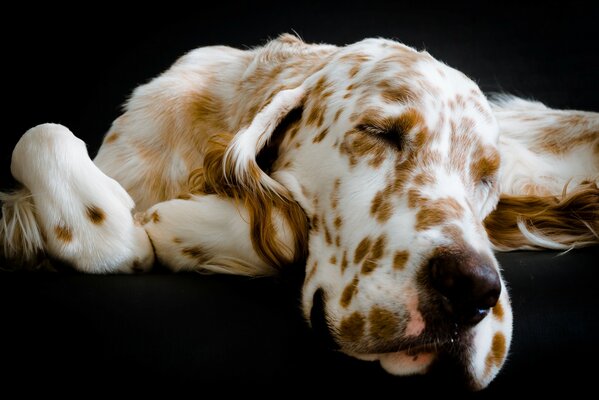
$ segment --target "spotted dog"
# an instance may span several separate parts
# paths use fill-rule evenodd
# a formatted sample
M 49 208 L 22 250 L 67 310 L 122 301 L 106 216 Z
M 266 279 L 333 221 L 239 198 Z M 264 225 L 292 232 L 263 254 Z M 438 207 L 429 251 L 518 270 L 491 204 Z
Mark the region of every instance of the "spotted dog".
M 62 125 L 44 124 L 27 131 L 14 149 L 11 170 L 21 188 L 1 195 L 3 212 L 0 233 L 2 255 L 22 265 L 35 265 L 46 257 L 60 260 L 81 271 L 92 273 L 147 271 L 156 259 L 176 271 L 186 270 L 259 276 L 273 274 L 293 262 L 307 266 L 301 304 L 307 320 L 349 356 L 378 361 L 387 372 L 400 375 L 425 373 L 446 358 L 471 389 L 485 388 L 504 364 L 512 337 L 512 315 L 509 296 L 492 250 L 535 249 L 567 249 L 599 243 L 599 113 L 553 110 L 539 103 L 504 96 L 489 101 L 472 80 L 429 55 L 390 40 L 368 39 L 343 47 L 307 44 L 292 35 L 284 35 L 262 47 L 244 51 L 222 46 L 199 48 L 182 57 L 168 71 L 134 91 L 124 114 L 114 121 L 93 163 L 84 144 Z

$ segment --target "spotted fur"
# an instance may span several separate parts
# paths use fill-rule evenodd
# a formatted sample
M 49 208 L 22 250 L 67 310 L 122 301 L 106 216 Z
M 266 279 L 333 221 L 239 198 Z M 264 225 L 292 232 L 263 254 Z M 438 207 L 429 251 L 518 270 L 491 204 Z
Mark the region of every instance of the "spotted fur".
M 505 96 L 488 100 L 468 77 L 429 56 L 389 39 L 368 39 L 343 47 L 307 44 L 292 35 L 283 35 L 264 46 L 244 51 L 222 46 L 199 48 L 182 57 L 168 71 L 134 91 L 123 115 L 114 121 L 94 162 L 89 159 L 83 143 L 62 126 L 47 124 L 29 130 L 13 152 L 12 174 L 24 186 L 12 194 L 1 194 L 0 253 L 23 264 L 34 264 L 45 254 L 70 263 L 78 270 L 95 273 L 140 271 L 149 268 L 155 257 L 175 271 L 188 270 L 257 276 L 272 274 L 292 263 L 307 265 L 301 304 L 306 317 L 320 314 L 333 341 L 347 354 L 365 360 L 377 360 L 387 372 L 402 375 L 427 372 L 440 355 L 454 356 L 470 388 L 483 389 L 498 373 L 508 354 L 512 332 L 512 315 L 508 293 L 502 281 L 499 300 L 485 317 L 473 326 L 454 326 L 443 309 L 441 296 L 432 288 L 427 271 L 429 261 L 442 250 L 458 259 L 483 260 L 499 271 L 492 249 L 552 248 L 565 249 L 598 243 L 599 116 L 595 113 L 553 110 L 537 103 Z M 320 295 L 322 310 L 313 310 L 313 298 Z

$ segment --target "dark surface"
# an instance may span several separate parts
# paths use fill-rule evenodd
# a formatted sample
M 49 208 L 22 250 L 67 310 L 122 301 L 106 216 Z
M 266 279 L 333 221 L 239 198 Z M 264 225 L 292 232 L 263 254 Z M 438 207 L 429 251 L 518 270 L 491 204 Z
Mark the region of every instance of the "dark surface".
M 11 149 L 24 131 L 40 122 L 62 122 L 87 142 L 92 156 L 130 90 L 167 68 L 178 56 L 195 47 L 214 44 L 253 46 L 292 28 L 307 41 L 345 44 L 370 36 L 392 37 L 422 49 L 473 77 L 485 91 L 501 90 L 538 99 L 554 107 L 599 110 L 599 50 L 597 9 L 583 2 L 514 7 L 496 3 L 483 11 L 482 2 L 462 6 L 452 2 L 440 7 L 401 2 L 390 5 L 367 2 L 326 5 L 309 2 L 267 5 L 222 3 L 219 9 L 194 9 L 169 2 L 154 10 L 146 7 L 133 14 L 109 7 L 65 11 L 53 3 L 50 9 L 28 7 L 3 16 L 12 23 L 1 24 L 3 43 L 3 126 L 0 149 L 0 189 L 13 186 L 9 171 Z M 224 391 L 284 383 L 290 388 L 307 390 L 322 381 L 329 392 L 365 389 L 373 395 L 387 387 L 394 387 L 399 398 L 412 388 L 415 392 L 444 391 L 445 385 L 424 378 L 398 379 L 385 374 L 376 364 L 357 361 L 323 348 L 308 330 L 299 312 L 299 287 L 285 280 L 254 279 L 188 274 L 152 274 L 141 276 L 90 276 L 75 274 L 1 273 L 0 282 L 0 387 L 17 382 L 21 391 L 61 389 L 75 382 L 108 388 L 121 381 L 140 388 L 178 384 L 200 387 L 214 382 Z M 515 316 L 514 342 L 507 366 L 486 393 L 553 393 L 558 389 L 574 392 L 593 387 L 597 368 L 599 252 L 597 248 L 556 256 L 555 252 L 500 254 L 511 290 Z
M 111 385 L 136 383 L 190 386 L 200 384 L 212 387 L 229 382 L 236 385 L 275 384 L 322 384 L 327 390 L 348 389 L 342 382 L 351 382 L 353 389 L 397 387 L 398 391 L 435 392 L 444 390 L 428 378 L 396 378 L 384 373 L 377 363 L 357 361 L 329 350 L 308 330 L 299 312 L 299 296 L 294 280 L 257 279 L 193 274 L 151 274 L 139 276 L 93 276 L 77 274 L 25 273 L 0 274 L 0 303 L 2 307 L 2 339 L 0 343 L 4 379 L 9 383 L 22 378 L 51 381 L 67 378 L 80 383 L 91 382 L 109 373 Z M 597 266 L 599 247 L 565 254 L 520 252 L 498 255 L 511 291 L 515 320 L 514 339 L 507 365 L 487 390 L 487 394 L 513 391 L 552 392 L 562 389 L 577 392 L 592 386 L 596 367 L 587 363 L 597 358 L 599 270 Z

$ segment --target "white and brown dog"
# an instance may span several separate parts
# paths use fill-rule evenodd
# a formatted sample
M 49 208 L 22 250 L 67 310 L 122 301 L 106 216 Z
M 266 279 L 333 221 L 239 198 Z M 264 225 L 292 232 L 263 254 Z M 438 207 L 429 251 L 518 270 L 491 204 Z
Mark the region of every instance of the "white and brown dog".
M 95 160 L 90 160 L 84 143 L 62 125 L 44 124 L 25 133 L 13 152 L 11 173 L 24 186 L 11 194 L 1 194 L 3 216 L 0 225 L 0 254 L 21 264 L 37 264 L 42 256 L 59 259 L 86 273 L 140 272 L 149 269 L 156 258 L 170 269 L 267 276 L 294 262 L 306 264 L 302 311 L 316 329 L 323 329 L 343 352 L 363 360 L 379 360 L 385 370 L 400 375 L 426 372 L 441 357 L 453 358 L 472 389 L 484 388 L 497 374 L 506 358 L 512 335 L 512 317 L 509 297 L 492 250 L 533 249 L 565 249 L 599 243 L 599 113 L 554 110 L 535 102 L 503 96 L 490 103 L 471 79 L 428 55 L 387 39 L 369 39 L 343 47 L 307 44 L 292 35 L 286 35 L 248 52 L 222 46 L 199 48 L 182 57 L 167 72 L 135 90 L 123 114 L 113 124 Z

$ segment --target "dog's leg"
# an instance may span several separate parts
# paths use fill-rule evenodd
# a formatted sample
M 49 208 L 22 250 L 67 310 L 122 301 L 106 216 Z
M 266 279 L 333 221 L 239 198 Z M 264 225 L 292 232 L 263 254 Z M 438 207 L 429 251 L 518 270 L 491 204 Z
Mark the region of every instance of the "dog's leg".
M 232 199 L 215 195 L 185 195 L 183 199 L 176 199 L 156 204 L 144 213 L 136 214 L 136 219 L 143 225 L 151 239 L 158 259 L 165 265 L 175 271 L 188 270 L 254 276 L 272 275 L 277 271 L 275 267 L 265 262 L 257 253 L 252 246 L 250 217 L 246 208 L 241 205 L 236 205 Z M 282 219 L 274 218 L 275 229 L 281 241 L 288 246 L 290 253 L 293 246 L 293 236 Z
M 3 194 L 1 198 L 3 215 L 0 224 L 0 251 L 5 257 L 23 264 L 36 264 L 44 253 L 52 257 L 68 263 L 78 270 L 91 273 L 127 272 L 151 268 L 154 256 L 151 244 L 143 228 L 134 223 L 131 213 L 134 204 L 132 199 L 118 183 L 101 172 L 89 157 L 84 143 L 62 125 L 44 124 L 31 129 L 23 135 L 13 151 L 11 173 L 24 187 L 12 194 Z
M 497 249 L 503 250 L 551 248 L 562 250 L 599 243 L 599 190 L 597 186 L 599 178 L 599 113 L 568 110 L 553 110 L 542 104 L 513 97 L 500 97 L 492 102 L 494 113 L 500 128 L 499 148 L 502 161 L 499 182 L 501 197 L 498 207 L 485 221 L 491 239 Z

